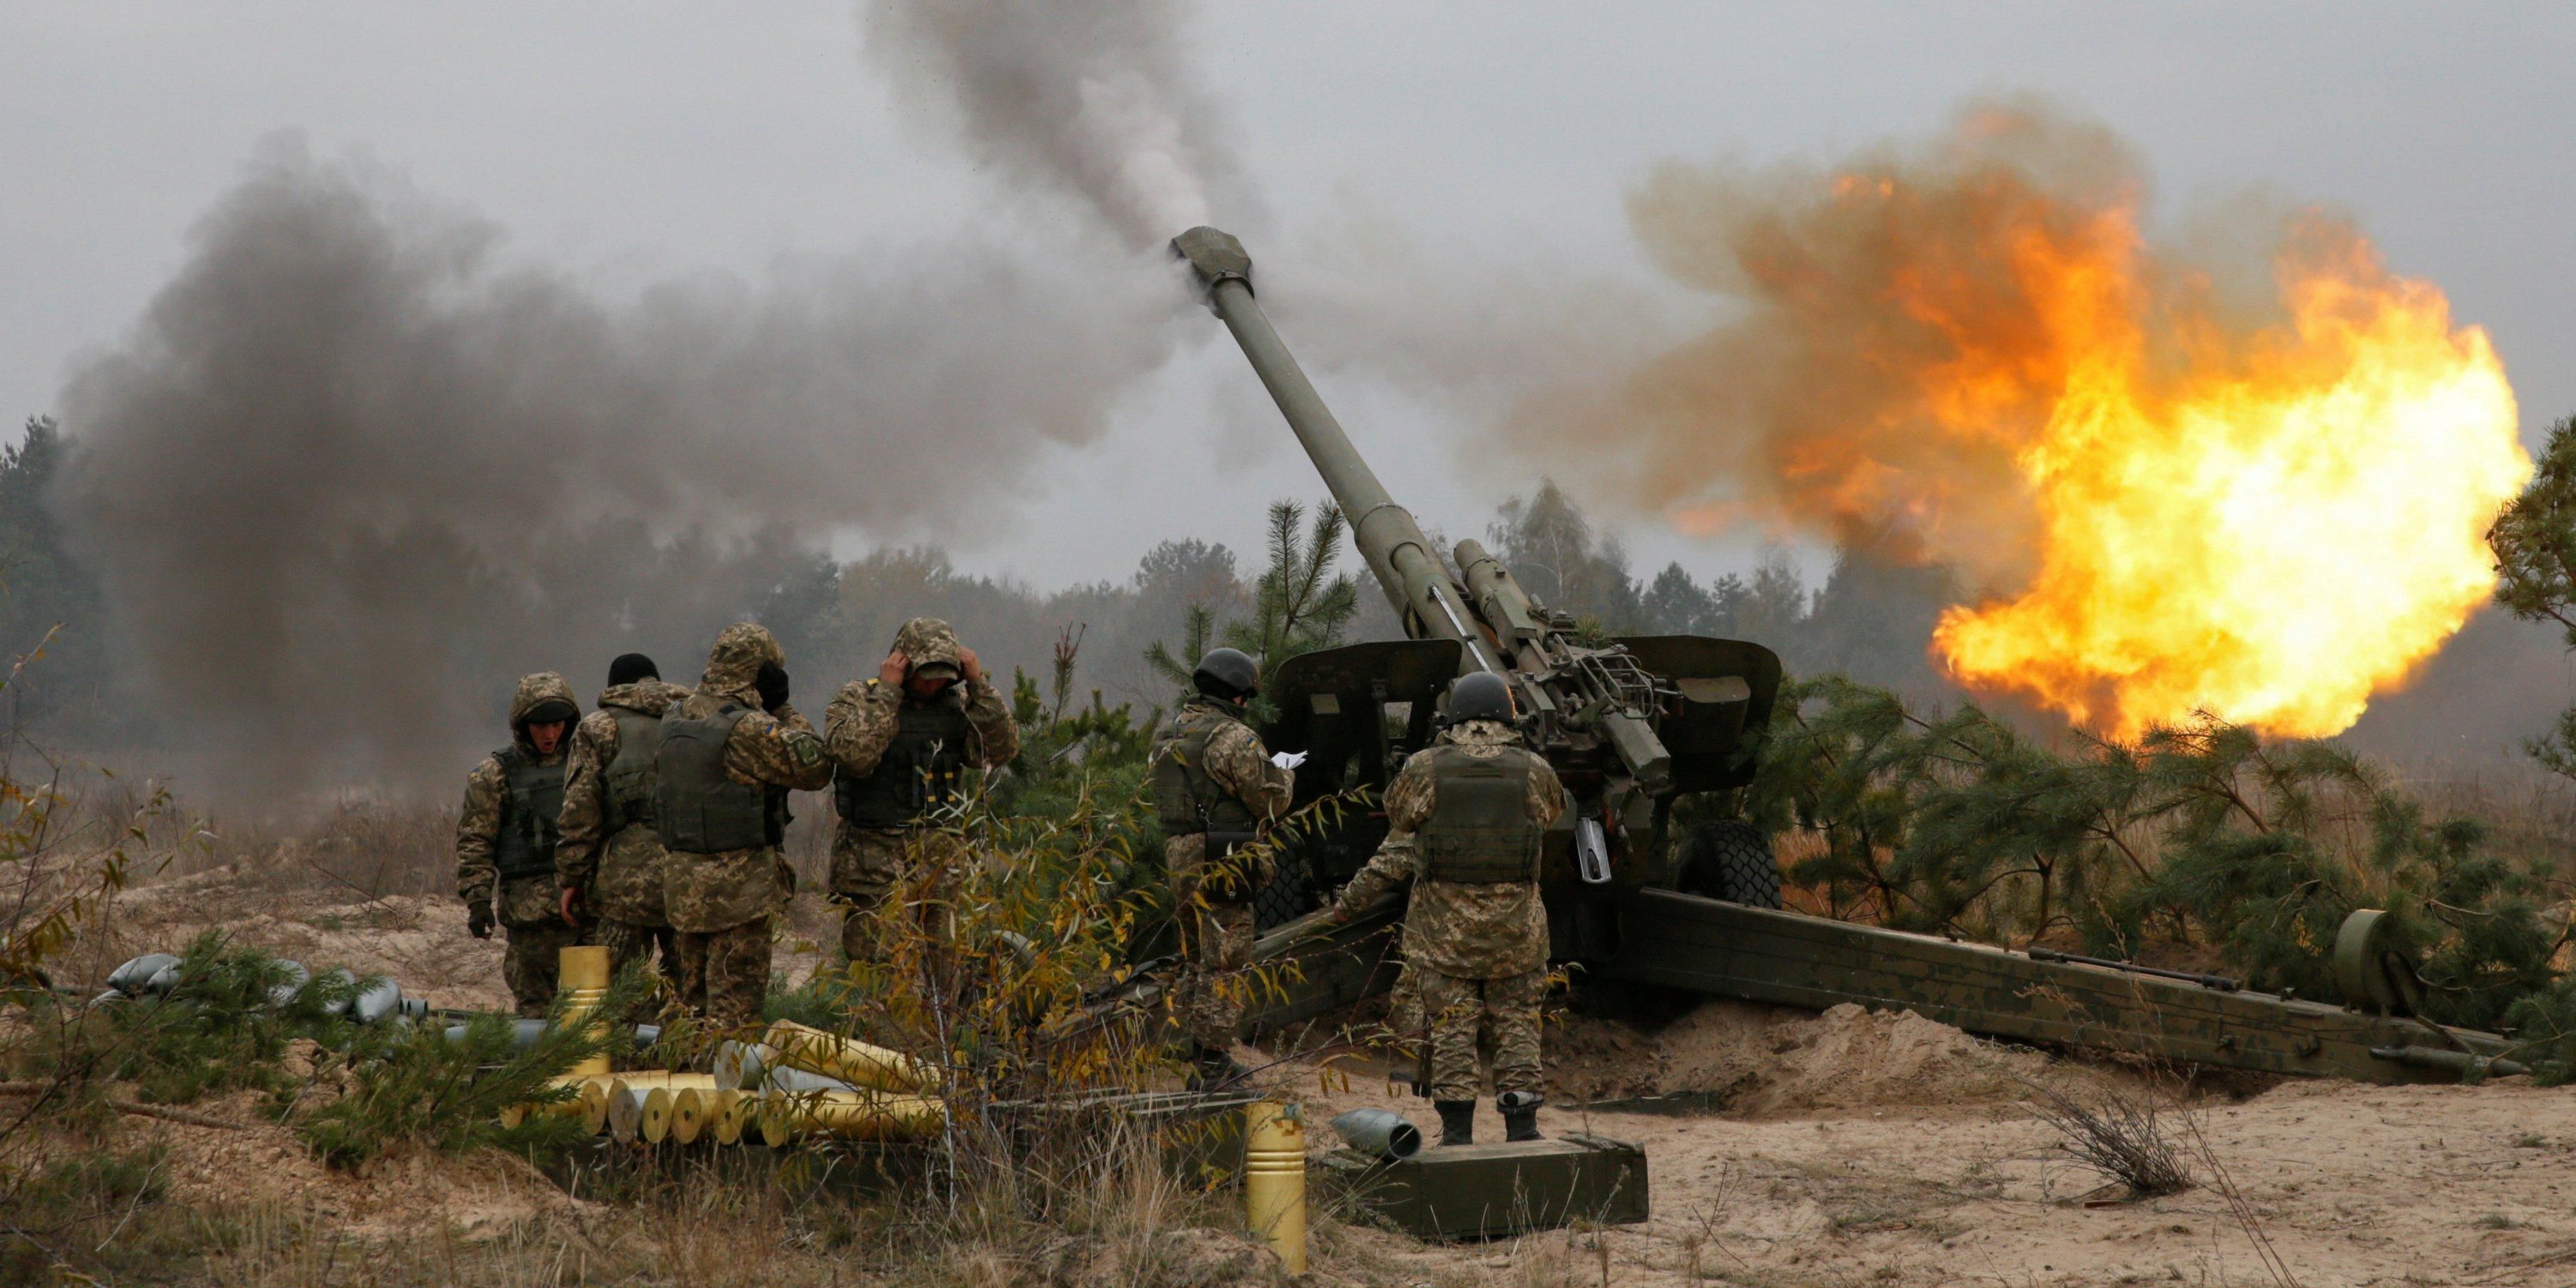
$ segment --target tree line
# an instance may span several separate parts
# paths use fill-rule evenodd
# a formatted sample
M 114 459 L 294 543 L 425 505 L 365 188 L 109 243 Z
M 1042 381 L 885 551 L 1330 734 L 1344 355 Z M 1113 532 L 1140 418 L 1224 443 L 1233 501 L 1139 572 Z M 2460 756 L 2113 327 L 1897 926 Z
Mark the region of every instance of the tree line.
M 782 531 L 722 540 L 703 532 L 653 533 L 640 524 L 603 524 L 533 568 L 507 570 L 515 584 L 459 615 L 446 654 L 450 686 L 497 721 L 513 678 L 527 670 L 559 665 L 581 690 L 595 681 L 573 659 L 643 650 L 684 682 L 713 632 L 741 616 L 763 621 L 782 639 L 805 694 L 873 670 L 902 621 L 919 614 L 945 618 L 999 670 L 1050 678 L 1063 651 L 1079 656 L 1079 688 L 1146 708 L 1166 703 L 1186 680 L 1184 662 L 1212 642 L 1237 645 L 1273 664 L 1313 647 L 1401 635 L 1392 609 L 1351 552 L 1344 518 L 1331 505 L 1284 500 L 1273 505 L 1265 549 L 1248 553 L 1192 537 L 1173 537 L 1145 550 L 1129 576 L 1049 589 L 963 571 L 936 545 L 888 546 L 842 561 Z M 1822 585 L 1810 588 L 1785 550 L 1768 550 L 1751 569 L 1635 571 L 1624 546 L 1551 482 L 1501 505 L 1481 534 L 1535 596 L 1607 635 L 1697 633 L 1768 643 L 1798 673 L 1836 672 L 1922 698 L 1949 692 L 1924 655 L 1932 623 L 1952 588 L 1946 573 L 1910 566 L 1863 542 L 1846 542 Z M 129 675 L 116 612 L 47 497 L 65 476 L 74 445 L 50 417 L 34 417 L 18 445 L 0 450 L 0 658 L 43 658 L 10 688 L 19 722 L 82 746 L 149 744 L 169 736 Z

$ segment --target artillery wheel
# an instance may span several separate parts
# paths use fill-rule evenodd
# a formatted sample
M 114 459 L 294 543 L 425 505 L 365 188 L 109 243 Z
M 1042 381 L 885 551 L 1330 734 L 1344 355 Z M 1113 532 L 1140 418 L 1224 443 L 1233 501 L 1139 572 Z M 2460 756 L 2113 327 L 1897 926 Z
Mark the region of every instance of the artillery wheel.
M 1767 837 L 1751 825 L 1740 820 L 1728 819 L 1696 823 L 1682 837 L 1673 886 L 1683 892 L 1759 908 L 1777 910 L 1782 906 L 1779 870 Z

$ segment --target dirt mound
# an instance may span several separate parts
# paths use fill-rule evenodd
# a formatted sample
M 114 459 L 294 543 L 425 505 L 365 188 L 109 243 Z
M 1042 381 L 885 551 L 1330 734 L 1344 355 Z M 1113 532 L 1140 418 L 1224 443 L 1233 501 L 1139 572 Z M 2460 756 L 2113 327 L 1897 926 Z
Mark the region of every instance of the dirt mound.
M 2008 1097 L 2022 1078 L 2039 1077 L 2050 1064 L 2043 1055 L 1998 1046 L 1907 1011 L 1872 1011 L 1850 1003 L 1822 1013 L 1713 1000 L 1654 1030 L 1620 1021 L 1576 1016 L 1551 1035 L 1550 1072 L 1559 1100 L 1577 1102 L 1648 1096 L 1689 1096 L 1709 1108 L 1748 1115 L 1815 1109 L 1970 1103 Z

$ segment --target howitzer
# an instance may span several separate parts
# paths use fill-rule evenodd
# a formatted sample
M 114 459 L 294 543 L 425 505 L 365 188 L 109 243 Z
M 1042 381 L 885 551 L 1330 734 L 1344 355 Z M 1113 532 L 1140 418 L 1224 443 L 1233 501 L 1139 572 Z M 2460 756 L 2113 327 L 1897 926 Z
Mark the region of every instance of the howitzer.
M 1582 963 L 1588 975 L 1819 1009 L 1844 1002 L 1906 1010 L 1987 1035 L 2277 1072 L 2403 1083 L 2518 1071 L 2506 1039 L 2414 1019 L 2410 971 L 2376 911 L 2355 912 L 2335 950 L 2344 1006 L 2239 990 L 2232 980 L 2045 953 L 2024 953 L 1783 912 L 1768 839 L 1721 808 L 1677 838 L 1670 824 L 1678 799 L 1748 785 L 1781 678 L 1777 656 L 1756 643 L 1687 636 L 1584 640 L 1573 617 L 1539 601 L 1479 542 L 1459 541 L 1445 563 L 1413 516 L 1391 498 L 1272 327 L 1254 295 L 1251 258 L 1232 235 L 1200 226 L 1173 240 L 1316 466 L 1410 638 L 1306 653 L 1281 664 L 1262 686 L 1277 714 L 1262 730 L 1270 748 L 1310 753 L 1297 772 L 1296 803 L 1383 788 L 1407 755 L 1430 743 L 1435 705 L 1457 675 L 1490 670 L 1511 683 L 1525 734 L 1563 780 L 1571 806 L 1549 834 L 1541 864 L 1553 959 Z M 1261 893 L 1257 959 L 1296 958 L 1302 981 L 1286 995 L 1255 1003 L 1254 1024 L 1311 1018 L 1390 986 L 1395 900 L 1347 924 L 1328 925 L 1309 910 L 1371 857 L 1387 830 L 1383 815 L 1350 811 L 1286 843 L 1276 882 Z
M 1524 731 L 1568 787 L 1573 805 L 1548 839 L 1550 905 L 1573 918 L 1585 903 L 1560 886 L 1629 891 L 1675 874 L 1662 870 L 1671 806 L 1682 794 L 1738 788 L 1751 780 L 1753 746 L 1768 718 L 1781 673 L 1776 655 L 1755 643 L 1684 636 L 1584 642 L 1574 617 L 1535 600 L 1503 564 L 1474 539 L 1456 543 L 1454 571 L 1367 464 L 1270 324 L 1253 293 L 1251 260 L 1233 236 L 1197 227 L 1174 241 L 1281 409 L 1349 522 L 1354 542 L 1411 638 L 1322 651 L 1291 659 L 1264 682 L 1278 717 L 1266 732 L 1273 746 L 1309 751 L 1297 783 L 1300 803 L 1341 790 L 1382 787 L 1406 755 L 1429 741 L 1437 700 L 1455 676 L 1480 669 L 1502 675 L 1513 688 Z M 1361 820 L 1300 848 L 1307 880 L 1344 878 L 1373 851 L 1384 825 Z M 1713 858 L 1681 878 L 1708 886 L 1726 878 Z M 1274 897 L 1264 912 L 1273 923 L 1302 910 Z M 1579 925 L 1557 927 L 1560 945 L 1577 949 Z M 1712 892 L 1759 899 L 1761 890 L 1712 888 Z

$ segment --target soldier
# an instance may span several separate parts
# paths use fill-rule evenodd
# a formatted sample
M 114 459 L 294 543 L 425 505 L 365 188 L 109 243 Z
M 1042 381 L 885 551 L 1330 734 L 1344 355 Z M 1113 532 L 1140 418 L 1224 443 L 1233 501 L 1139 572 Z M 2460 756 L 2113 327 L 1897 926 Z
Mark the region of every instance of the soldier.
M 998 768 L 1018 754 L 1018 733 L 1008 705 L 946 621 L 916 617 L 902 627 L 876 678 L 845 685 L 827 708 L 825 740 L 835 767 L 835 803 L 840 820 L 834 842 L 830 883 L 835 901 L 845 904 L 842 949 L 852 962 L 879 958 L 870 927 L 888 890 L 903 877 L 907 844 L 928 848 L 941 870 L 924 920 L 936 934 L 946 932 L 951 891 L 963 875 L 957 846 L 937 826 L 963 798 L 967 770 Z
M 1406 973 L 1428 1027 L 1428 1078 L 1446 1146 L 1471 1144 L 1480 1024 L 1493 1035 L 1493 1081 L 1508 1141 L 1537 1140 L 1536 1115 L 1541 1099 L 1539 1020 L 1545 987 L 1549 929 L 1537 882 L 1542 835 L 1564 808 L 1564 790 L 1547 762 L 1524 746 L 1514 727 L 1511 691 L 1501 677 L 1479 671 L 1452 685 L 1445 730 L 1436 744 L 1411 756 L 1384 795 L 1390 834 L 1370 863 L 1337 897 L 1332 918 L 1347 921 L 1387 892 L 1411 881 L 1402 945 Z
M 1249 1073 L 1231 1055 L 1245 1008 L 1241 987 L 1228 979 L 1248 967 L 1256 926 L 1252 896 L 1272 877 L 1273 861 L 1265 846 L 1249 846 L 1263 826 L 1287 811 L 1294 781 L 1289 770 L 1273 762 L 1259 735 L 1244 719 L 1245 708 L 1258 691 L 1258 667 L 1248 655 L 1231 648 L 1217 648 L 1200 659 L 1192 676 L 1194 691 L 1156 737 L 1151 763 L 1158 814 L 1165 835 L 1164 854 L 1187 961 L 1173 988 L 1173 1009 L 1190 1042 L 1195 1086 L 1211 1091 L 1236 1082 Z
M 677 960 L 664 897 L 665 853 L 654 824 L 655 764 L 663 715 L 686 691 L 661 683 L 655 663 L 643 654 L 631 653 L 615 658 L 595 710 L 575 727 L 565 770 L 564 802 L 555 859 L 563 919 L 568 926 L 593 921 L 595 941 L 609 948 L 613 970 L 622 970 L 630 961 L 658 959 L 664 976 L 677 990 Z
M 699 688 L 666 708 L 655 763 L 654 820 L 665 850 L 665 910 L 674 929 L 681 1003 L 720 1028 L 740 1027 L 757 1021 L 769 979 L 772 921 L 792 895 L 793 879 L 781 853 L 789 790 L 820 790 L 830 779 L 831 766 L 809 722 L 791 708 L 783 651 L 768 630 L 754 623 L 737 623 L 723 630 L 712 648 Z
M 510 708 L 511 744 L 484 758 L 469 775 L 457 831 L 458 891 L 469 910 L 468 930 L 478 939 L 489 938 L 496 921 L 507 931 L 503 974 L 521 1017 L 543 1017 L 554 998 L 560 949 L 580 943 L 582 935 L 560 917 L 554 867 L 558 820 L 564 796 L 565 740 L 580 712 L 569 685 L 556 673 L 537 673 L 520 680 Z

